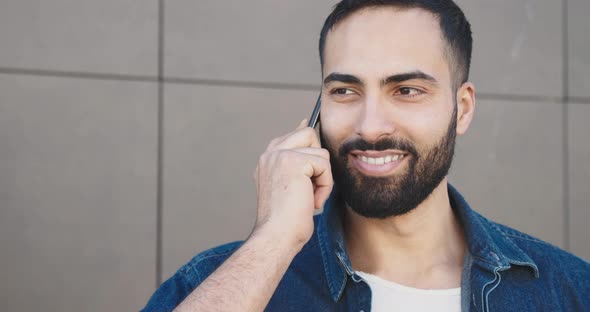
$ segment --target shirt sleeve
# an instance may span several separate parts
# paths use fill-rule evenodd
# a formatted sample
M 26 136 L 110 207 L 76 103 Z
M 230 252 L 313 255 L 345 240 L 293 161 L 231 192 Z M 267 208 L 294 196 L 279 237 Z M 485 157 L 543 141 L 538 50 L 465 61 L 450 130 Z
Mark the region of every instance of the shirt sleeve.
M 141 311 L 146 312 L 158 311 L 159 312 L 172 311 L 219 266 L 244 242 L 236 241 L 207 250 L 197 255 L 188 263 L 183 266 L 171 277 L 159 286 L 146 305 Z
M 161 312 L 174 310 L 201 282 L 201 280 L 195 270 L 188 265 L 185 265 L 171 277 L 159 286 L 146 305 L 141 311 L 144 312 L 150 312 L 154 311 Z

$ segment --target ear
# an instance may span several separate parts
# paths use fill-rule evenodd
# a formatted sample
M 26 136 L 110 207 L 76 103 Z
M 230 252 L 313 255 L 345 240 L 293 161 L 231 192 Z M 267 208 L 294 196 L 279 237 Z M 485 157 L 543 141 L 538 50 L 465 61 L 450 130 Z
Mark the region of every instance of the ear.
M 469 127 L 473 117 L 475 108 L 475 89 L 474 85 L 470 82 L 465 82 L 458 88 L 456 96 L 457 100 L 457 126 L 456 131 L 459 136 L 465 133 Z

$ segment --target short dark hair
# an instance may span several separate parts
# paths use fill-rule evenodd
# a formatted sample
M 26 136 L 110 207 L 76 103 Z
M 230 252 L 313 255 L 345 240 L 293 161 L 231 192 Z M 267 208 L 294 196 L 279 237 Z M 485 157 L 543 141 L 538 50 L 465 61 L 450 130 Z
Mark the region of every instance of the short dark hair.
M 345 18 L 353 13 L 365 8 L 385 6 L 391 6 L 403 9 L 419 8 L 430 12 L 436 16 L 439 20 L 440 29 L 447 44 L 447 48 L 445 52 L 454 84 L 454 88 L 456 88 L 468 80 L 471 60 L 472 46 L 472 34 L 470 25 L 461 9 L 451 0 L 343 0 L 334 6 L 333 11 L 326 19 L 320 35 L 319 46 L 320 61 L 322 68 L 324 63 L 324 51 L 326 38 L 329 31 L 337 24 Z

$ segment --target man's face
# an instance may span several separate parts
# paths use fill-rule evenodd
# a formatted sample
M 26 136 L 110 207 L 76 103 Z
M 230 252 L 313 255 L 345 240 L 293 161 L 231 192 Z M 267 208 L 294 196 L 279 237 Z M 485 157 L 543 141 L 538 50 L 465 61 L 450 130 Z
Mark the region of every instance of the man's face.
M 456 131 L 456 117 L 457 113 L 448 62 L 444 54 L 445 46 L 437 18 L 426 11 L 418 9 L 400 10 L 392 7 L 361 10 L 348 17 L 335 26 L 328 36 L 325 44 L 324 83 L 322 94 L 321 135 L 322 145 L 330 151 L 333 174 L 340 196 L 355 212 L 367 217 L 382 218 L 404 214 L 419 205 L 446 177 L 452 160 Z

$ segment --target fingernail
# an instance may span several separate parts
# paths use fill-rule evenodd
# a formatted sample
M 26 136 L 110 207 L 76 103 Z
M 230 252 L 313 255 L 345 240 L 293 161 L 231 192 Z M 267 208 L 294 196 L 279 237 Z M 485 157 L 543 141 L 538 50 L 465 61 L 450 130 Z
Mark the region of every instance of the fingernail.
M 304 118 L 300 123 L 299 125 L 302 125 L 306 123 L 307 122 L 307 118 Z

